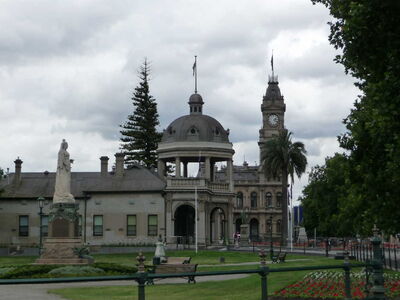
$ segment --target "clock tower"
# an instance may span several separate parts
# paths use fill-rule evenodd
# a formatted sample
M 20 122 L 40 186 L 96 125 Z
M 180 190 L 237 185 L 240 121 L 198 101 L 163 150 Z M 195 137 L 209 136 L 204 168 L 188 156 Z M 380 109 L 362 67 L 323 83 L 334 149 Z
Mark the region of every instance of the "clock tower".
M 274 75 L 269 76 L 268 85 L 265 95 L 263 97 L 263 101 L 261 105 L 261 109 L 263 117 L 263 122 L 262 127 L 259 131 L 259 142 L 258 142 L 260 149 L 260 163 L 263 156 L 263 152 L 264 144 L 273 136 L 278 134 L 280 130 L 284 129 L 284 117 L 286 106 L 284 102 L 284 98 L 281 94 L 278 82 L 278 77 Z

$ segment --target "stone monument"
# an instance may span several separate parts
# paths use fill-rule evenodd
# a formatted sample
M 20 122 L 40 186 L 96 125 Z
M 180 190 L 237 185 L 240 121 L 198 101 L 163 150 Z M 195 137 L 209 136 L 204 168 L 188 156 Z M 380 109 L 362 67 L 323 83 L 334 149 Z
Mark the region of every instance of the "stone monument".
M 44 242 L 42 254 L 35 264 L 87 264 L 92 262 L 91 259 L 80 257 L 80 250 L 83 246 L 81 238 L 79 236 L 79 204 L 75 202 L 74 196 L 71 193 L 71 165 L 70 156 L 67 150 L 69 144 L 63 139 L 58 153 L 58 157 L 55 184 L 55 190 L 53 198 L 53 202 L 49 216 L 49 227 L 48 236 Z

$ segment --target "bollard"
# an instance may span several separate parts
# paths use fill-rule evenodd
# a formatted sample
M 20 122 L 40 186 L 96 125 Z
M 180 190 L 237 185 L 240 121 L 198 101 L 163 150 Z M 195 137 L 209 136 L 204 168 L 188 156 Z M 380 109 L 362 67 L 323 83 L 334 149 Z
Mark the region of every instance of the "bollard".
M 349 254 L 346 250 L 346 252 L 344 252 L 344 262 L 345 280 L 345 299 L 351 299 L 351 283 L 349 261 Z
M 139 252 L 139 254 L 136 258 L 138 262 L 138 270 L 139 278 L 137 279 L 138 285 L 138 300 L 145 300 L 145 286 L 147 278 L 147 274 L 145 271 L 144 260 L 145 262 L 145 256 L 141 253 L 143 252 Z
M 372 277 L 372 284 L 371 293 L 372 298 L 377 299 L 385 299 L 385 290 L 384 285 L 383 268 L 382 257 L 381 240 L 378 235 L 378 229 L 374 225 L 374 236 L 371 241 L 373 245 L 373 253 L 372 266 L 373 270 Z
M 261 300 L 266 300 L 268 299 L 267 282 L 267 275 L 269 271 L 269 269 L 270 268 L 266 267 L 266 257 L 264 249 L 259 252 L 260 262 L 261 267 L 260 265 L 261 272 L 260 270 L 261 282 Z

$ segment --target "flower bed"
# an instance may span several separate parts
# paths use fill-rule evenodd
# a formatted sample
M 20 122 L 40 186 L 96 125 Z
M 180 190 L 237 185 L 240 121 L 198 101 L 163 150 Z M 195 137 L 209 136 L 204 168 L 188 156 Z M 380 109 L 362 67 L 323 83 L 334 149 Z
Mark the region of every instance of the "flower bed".
M 302 280 L 294 283 L 274 293 L 276 297 L 305 298 L 345 298 L 344 276 L 344 272 L 321 271 L 308 273 Z M 365 276 L 365 272 L 351 272 L 351 288 L 352 298 L 363 299 L 366 295 Z M 390 298 L 396 298 L 400 297 L 400 274 L 384 274 L 386 292 L 386 296 Z

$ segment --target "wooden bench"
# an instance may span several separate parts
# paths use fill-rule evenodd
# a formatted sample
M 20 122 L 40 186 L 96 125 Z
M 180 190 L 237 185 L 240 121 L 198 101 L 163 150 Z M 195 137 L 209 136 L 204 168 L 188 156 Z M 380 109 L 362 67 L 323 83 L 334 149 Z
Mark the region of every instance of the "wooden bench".
M 149 273 L 162 274 L 166 274 L 189 273 L 196 272 L 197 268 L 197 264 L 190 264 L 191 257 L 168 257 L 167 263 L 163 263 L 159 265 L 155 265 L 149 268 Z M 188 283 L 195 282 L 195 276 L 188 276 Z M 154 284 L 154 280 L 149 280 L 147 284 Z
M 281 263 L 285 262 L 286 254 L 286 252 L 279 252 L 278 255 L 275 255 L 271 257 L 273 263 Z
M 168 257 L 167 260 L 167 264 L 190 264 L 191 258 L 192 257 Z

